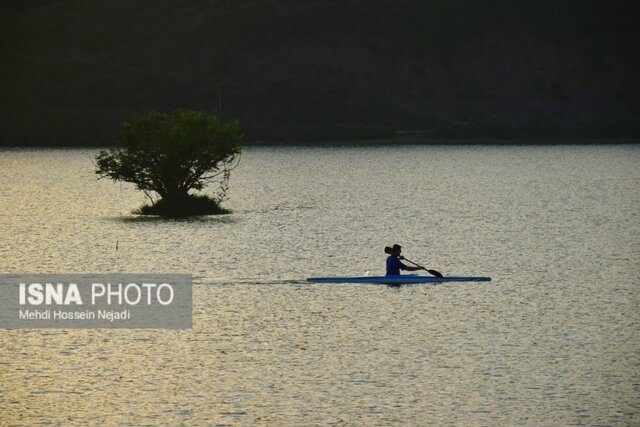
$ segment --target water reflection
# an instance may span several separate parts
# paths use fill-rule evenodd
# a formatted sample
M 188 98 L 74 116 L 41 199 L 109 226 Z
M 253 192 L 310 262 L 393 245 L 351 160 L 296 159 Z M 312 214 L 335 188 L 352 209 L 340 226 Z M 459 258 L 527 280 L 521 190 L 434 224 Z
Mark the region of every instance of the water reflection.
M 0 330 L 0 403 L 2 423 L 80 425 L 105 424 L 226 425 L 640 425 L 638 384 L 640 303 L 637 281 L 639 269 L 640 151 L 636 146 L 542 147 L 441 147 L 299 148 L 249 148 L 231 179 L 229 207 L 232 215 L 176 220 L 137 217 L 129 213 L 145 200 L 133 187 L 94 180 L 89 150 L 7 150 L 0 153 L 0 272 L 33 272 L 185 272 L 194 274 L 194 329 L 177 331 L 141 330 Z M 447 274 L 491 274 L 491 283 L 388 286 L 348 284 L 308 285 L 305 277 L 323 275 L 384 274 L 384 248 L 390 241 L 402 243 L 411 259 Z

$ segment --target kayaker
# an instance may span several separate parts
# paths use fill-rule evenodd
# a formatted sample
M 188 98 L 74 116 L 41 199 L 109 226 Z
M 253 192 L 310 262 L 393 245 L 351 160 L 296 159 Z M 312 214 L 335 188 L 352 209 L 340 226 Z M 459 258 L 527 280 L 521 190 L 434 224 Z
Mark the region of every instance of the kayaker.
M 418 267 L 408 266 L 402 263 L 401 260 L 404 259 L 401 255 L 401 246 L 395 243 L 391 249 L 391 253 L 386 262 L 386 276 L 395 275 L 400 275 L 400 270 L 412 271 L 423 270 L 426 268 L 422 267 Z

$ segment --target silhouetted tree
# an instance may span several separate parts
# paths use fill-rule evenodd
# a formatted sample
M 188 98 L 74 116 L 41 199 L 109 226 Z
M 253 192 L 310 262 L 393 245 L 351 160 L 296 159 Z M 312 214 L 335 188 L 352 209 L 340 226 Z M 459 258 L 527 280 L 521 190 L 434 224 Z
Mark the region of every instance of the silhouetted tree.
M 101 178 L 134 183 L 138 189 L 142 190 L 152 202 L 151 206 L 143 207 L 138 213 L 168 215 L 211 214 L 226 212 L 218 206 L 226 197 L 230 172 L 237 163 L 241 149 L 242 136 L 237 121 L 223 123 L 217 116 L 198 111 L 176 111 L 169 113 L 151 112 L 125 122 L 122 126 L 117 146 L 100 152 L 96 157 L 96 174 Z M 216 197 L 193 195 L 192 190 L 202 190 L 208 185 L 216 182 L 220 185 Z M 154 192 L 161 198 L 154 200 Z

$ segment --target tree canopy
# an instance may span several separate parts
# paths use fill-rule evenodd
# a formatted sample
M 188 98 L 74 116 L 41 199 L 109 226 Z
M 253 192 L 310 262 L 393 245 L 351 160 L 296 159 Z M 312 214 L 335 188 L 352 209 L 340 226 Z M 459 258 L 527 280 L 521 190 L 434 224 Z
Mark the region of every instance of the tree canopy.
M 230 172 L 237 163 L 242 146 L 242 138 L 237 121 L 223 123 L 217 116 L 198 111 L 188 111 L 180 110 L 168 113 L 152 112 L 133 118 L 122 125 L 117 146 L 106 150 L 101 150 L 96 157 L 96 173 L 98 177 L 134 183 L 137 188 L 142 191 L 157 205 L 159 201 L 153 198 L 154 193 L 160 197 L 164 206 L 169 206 L 172 213 L 189 214 L 189 202 L 195 200 L 193 191 L 203 190 L 207 185 L 218 183 L 218 194 L 209 201 L 214 209 L 226 196 Z

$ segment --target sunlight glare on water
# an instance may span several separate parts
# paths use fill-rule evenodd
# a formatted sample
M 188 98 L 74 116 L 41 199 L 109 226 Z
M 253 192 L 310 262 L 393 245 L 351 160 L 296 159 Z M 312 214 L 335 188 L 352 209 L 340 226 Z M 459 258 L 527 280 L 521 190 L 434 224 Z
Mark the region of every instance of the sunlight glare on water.
M 190 330 L 0 330 L 0 410 L 3 424 L 32 424 L 345 425 L 640 425 L 640 301 L 638 287 L 640 252 L 640 148 L 636 145 L 604 146 L 429 146 L 309 148 L 247 147 L 230 181 L 229 215 L 178 220 L 138 217 L 130 213 L 145 201 L 132 185 L 96 180 L 91 162 L 96 150 L 0 150 L 0 273 L 190 273 L 194 275 L 194 327 Z M 407 257 L 449 275 L 490 275 L 493 282 L 405 286 L 305 284 L 308 276 L 384 274 L 384 246 L 400 242 Z

